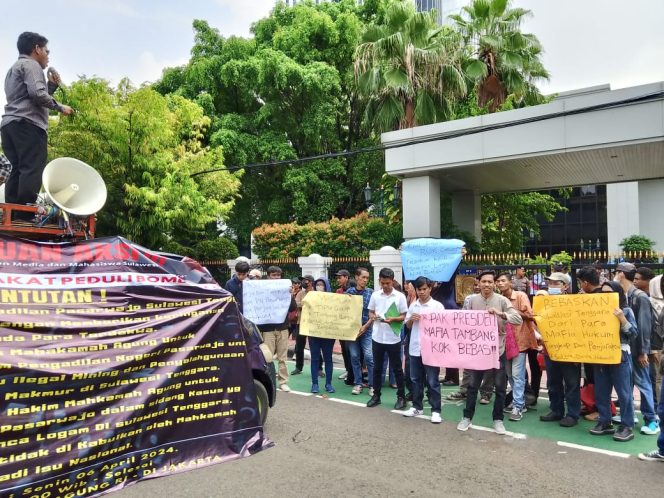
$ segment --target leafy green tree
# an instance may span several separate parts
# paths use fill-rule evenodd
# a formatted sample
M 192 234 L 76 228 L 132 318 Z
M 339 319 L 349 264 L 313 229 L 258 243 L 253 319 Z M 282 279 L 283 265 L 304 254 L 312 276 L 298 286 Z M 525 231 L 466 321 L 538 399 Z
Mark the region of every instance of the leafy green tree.
M 476 90 L 479 107 L 488 106 L 489 112 L 496 112 L 505 101 L 508 95 L 513 95 L 517 103 L 523 105 L 532 105 L 542 102 L 542 97 L 536 85 L 539 80 L 548 80 L 549 74 L 541 63 L 542 47 L 535 35 L 522 33 L 519 28 L 526 17 L 531 15 L 531 11 L 520 8 L 511 8 L 510 0 L 472 0 L 470 5 L 463 7 L 461 14 L 450 16 L 463 36 L 470 56 L 463 66 L 466 76 L 476 83 Z
M 481 205 L 482 217 L 482 251 L 489 253 L 495 253 L 518 252 L 522 251 L 524 240 L 524 231 L 532 231 L 536 236 L 540 235 L 539 220 L 552 221 L 558 211 L 565 209 L 550 195 L 537 192 L 523 193 L 490 194 L 482 195 Z
M 67 92 L 68 103 L 79 111 L 72 119 L 58 121 L 50 133 L 50 156 L 74 156 L 95 167 L 103 177 L 108 189 L 107 205 L 99 214 L 98 235 L 120 234 L 148 247 L 159 248 L 171 240 L 186 245 L 201 238 L 207 227 L 225 219 L 232 209 L 241 173 L 220 172 L 200 178 L 192 177 L 192 173 L 223 166 L 221 149 L 204 147 L 202 141 L 211 121 L 198 105 L 178 95 L 164 97 L 150 88 L 133 89 L 125 79 L 116 90 L 100 79 L 80 79 Z
M 362 127 L 365 104 L 354 89 L 353 54 L 366 21 L 376 19 L 385 8 L 383 0 L 372 0 L 361 6 L 350 0 L 317 4 L 305 3 L 291 7 L 278 3 L 270 15 L 253 26 L 254 39 L 225 38 L 203 20 L 194 21 L 195 42 L 190 60 L 184 67 L 167 69 L 155 87 L 160 93 L 181 95 L 197 102 L 212 121 L 204 143 L 223 148 L 225 163 L 231 167 L 289 160 L 377 144 L 377 137 Z M 298 164 L 269 167 L 246 167 L 236 204 L 226 224 L 228 234 L 234 237 L 242 248 L 248 248 L 251 230 L 260 224 L 296 220 L 301 222 L 326 220 L 333 216 L 346 217 L 363 210 L 362 191 L 368 180 L 375 184 L 382 174 L 382 154 L 366 155 L 322 160 L 314 164 Z
M 416 12 L 413 2 L 395 1 L 389 4 L 383 23 L 369 25 L 362 36 L 362 42 L 357 48 L 355 58 L 355 73 L 360 94 L 368 101 L 367 116 L 372 127 L 378 131 L 389 131 L 447 120 L 451 116 L 452 100 L 466 93 L 465 81 L 460 66 L 462 52 L 459 38 L 455 32 L 447 28 L 438 26 L 433 12 Z

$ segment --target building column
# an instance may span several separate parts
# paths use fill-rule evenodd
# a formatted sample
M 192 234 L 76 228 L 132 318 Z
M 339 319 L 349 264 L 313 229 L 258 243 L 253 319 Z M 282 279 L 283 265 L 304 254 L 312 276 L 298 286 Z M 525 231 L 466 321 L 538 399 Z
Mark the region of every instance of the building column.
M 440 238 L 440 184 L 438 178 L 429 176 L 406 178 L 402 179 L 402 190 L 403 202 L 402 206 L 403 220 L 403 235 L 406 240 L 415 238 L 426 237 Z
M 452 195 L 452 221 L 459 229 L 473 234 L 478 242 L 481 242 L 481 197 L 479 193 L 471 192 L 457 192 Z
M 639 201 L 639 182 L 626 182 L 622 183 L 606 184 L 607 206 L 607 244 L 609 253 L 620 253 L 623 249 L 618 245 L 623 239 L 633 235 L 645 235 L 640 232 Z
M 380 289 L 379 280 L 379 273 L 382 268 L 389 268 L 393 270 L 396 279 L 400 284 L 403 283 L 403 275 L 401 257 L 400 251 L 390 246 L 385 246 L 378 250 L 371 250 L 369 258 L 371 264 L 374 270 L 374 285 L 376 289 Z
M 332 264 L 333 259 L 328 257 L 323 257 L 320 255 L 314 253 L 307 257 L 298 257 L 298 263 L 301 268 L 302 276 L 309 275 L 313 276 L 315 278 L 328 278 L 327 272 L 329 264 Z

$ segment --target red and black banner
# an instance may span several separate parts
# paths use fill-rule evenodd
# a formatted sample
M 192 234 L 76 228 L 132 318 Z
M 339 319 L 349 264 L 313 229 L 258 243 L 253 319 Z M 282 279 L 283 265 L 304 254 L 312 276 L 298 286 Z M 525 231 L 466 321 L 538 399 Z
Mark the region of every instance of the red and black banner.
M 206 271 L 193 260 L 176 260 L 156 254 L 119 237 L 75 243 L 46 244 L 0 236 L 0 497 L 77 497 L 98 495 L 142 479 L 164 476 L 250 455 L 272 444 L 263 436 L 248 356 L 246 332 L 232 296 L 218 286 Z

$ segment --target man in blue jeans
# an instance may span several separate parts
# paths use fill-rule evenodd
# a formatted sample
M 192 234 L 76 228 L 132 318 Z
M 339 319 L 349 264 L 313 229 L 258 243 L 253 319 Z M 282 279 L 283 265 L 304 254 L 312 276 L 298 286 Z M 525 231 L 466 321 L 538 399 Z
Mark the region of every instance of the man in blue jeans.
M 350 355 L 354 381 L 355 384 L 352 390 L 352 395 L 357 395 L 361 394 L 363 389 L 362 380 L 362 355 L 367 366 L 369 379 L 373 379 L 373 372 L 374 366 L 372 348 L 371 321 L 369 319 L 369 313 L 368 306 L 373 290 L 367 287 L 369 279 L 369 270 L 363 267 L 358 267 L 355 272 L 355 276 L 356 286 L 348 289 L 345 293 L 353 295 L 359 295 L 363 297 L 362 320 L 362 324 L 358 336 L 355 341 L 348 341 L 347 343 Z M 373 388 L 370 388 L 369 396 L 373 396 Z
M 544 422 L 558 422 L 560 426 L 569 428 L 577 425 L 580 414 L 581 405 L 580 392 L 581 367 L 579 363 L 562 362 L 551 360 L 549 356 L 545 355 L 545 359 L 547 378 L 547 386 L 550 404 L 550 413 L 540 416 L 540 420 Z M 571 276 L 561 272 L 552 272 L 546 279 L 548 286 L 548 294 L 553 295 L 567 294 L 571 285 Z M 565 413 L 565 403 L 567 407 L 567 413 Z
M 659 424 L 655 412 L 655 407 L 648 358 L 650 351 L 650 342 L 653 329 L 653 313 L 649 298 L 646 293 L 636 288 L 633 283 L 637 268 L 631 263 L 623 262 L 616 266 L 614 281 L 618 282 L 622 287 L 627 297 L 628 305 L 633 311 L 636 318 L 638 333 L 636 337 L 632 339 L 630 344 L 632 359 L 632 374 L 633 382 L 640 392 L 640 408 L 645 422 L 641 428 L 641 434 L 655 435 L 660 432 Z
M 639 453 L 638 458 L 645 461 L 657 461 L 664 462 L 664 383 L 662 386 L 660 393 L 658 409 L 659 423 L 660 432 L 657 441 L 658 448 L 647 453 Z M 661 373 L 664 373 L 662 370 Z

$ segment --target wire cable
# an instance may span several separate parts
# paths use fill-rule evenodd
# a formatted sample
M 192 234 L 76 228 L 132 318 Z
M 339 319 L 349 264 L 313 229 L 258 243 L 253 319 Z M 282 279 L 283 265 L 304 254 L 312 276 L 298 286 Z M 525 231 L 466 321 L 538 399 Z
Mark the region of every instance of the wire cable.
M 517 120 L 505 123 L 482 126 L 455 132 L 443 133 L 387 145 L 381 144 L 348 151 L 343 151 L 327 153 L 295 159 L 255 163 L 242 166 L 233 166 L 218 168 L 197 172 L 190 175 L 192 177 L 222 171 L 235 171 L 243 169 L 251 169 L 289 165 L 301 165 L 312 161 L 354 156 L 361 154 L 390 150 L 404 147 L 462 137 L 485 132 L 498 130 L 562 117 L 571 116 L 602 110 L 612 109 L 637 104 L 645 103 L 664 99 L 664 91 L 658 91 L 613 102 L 604 103 L 585 107 Z

